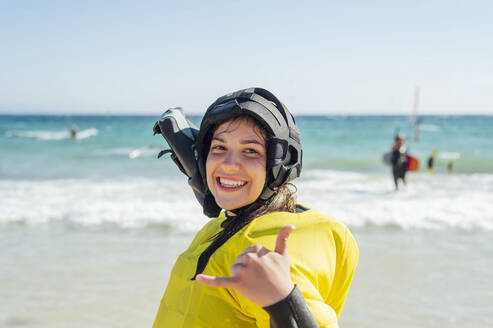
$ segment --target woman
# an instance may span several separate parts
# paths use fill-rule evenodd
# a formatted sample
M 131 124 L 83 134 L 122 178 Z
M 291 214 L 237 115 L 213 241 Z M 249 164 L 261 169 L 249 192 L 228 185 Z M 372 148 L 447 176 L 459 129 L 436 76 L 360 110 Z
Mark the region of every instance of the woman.
M 214 217 L 196 236 L 189 247 L 176 261 L 153 327 L 269 327 L 269 314 L 260 307 L 271 305 L 272 299 L 255 303 L 234 289 L 211 288 L 195 281 L 197 275 L 215 276 L 229 276 L 231 266 L 233 277 L 242 266 L 232 266 L 238 254 L 257 244 L 273 250 L 278 232 L 286 225 L 295 225 L 297 229 L 290 238 L 290 271 L 291 279 L 303 296 L 311 312 L 321 327 L 335 327 L 347 295 L 357 261 L 358 251 L 354 239 L 347 228 L 340 222 L 317 211 L 295 203 L 293 187 L 289 182 L 300 175 L 302 151 L 297 127 L 290 113 L 276 97 L 266 90 L 258 88 L 238 91 L 220 98 L 209 107 L 203 118 L 196 142 L 198 170 L 204 179 L 202 194 L 204 213 Z M 281 294 L 292 293 L 292 284 L 280 288 Z M 204 276 L 198 276 L 203 283 Z

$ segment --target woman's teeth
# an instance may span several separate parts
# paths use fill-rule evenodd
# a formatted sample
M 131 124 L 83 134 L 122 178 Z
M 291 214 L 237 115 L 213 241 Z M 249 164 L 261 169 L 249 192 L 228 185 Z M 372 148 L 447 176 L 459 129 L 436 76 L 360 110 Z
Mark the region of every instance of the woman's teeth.
M 239 181 L 231 180 L 223 178 L 219 178 L 219 181 L 222 186 L 227 187 L 239 187 L 244 185 L 247 183 L 244 181 Z

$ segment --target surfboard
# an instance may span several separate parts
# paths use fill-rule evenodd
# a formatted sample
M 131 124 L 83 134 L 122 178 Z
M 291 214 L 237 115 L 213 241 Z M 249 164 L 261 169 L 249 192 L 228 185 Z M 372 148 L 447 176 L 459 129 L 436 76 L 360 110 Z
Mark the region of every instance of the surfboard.
M 382 157 L 382 162 L 383 160 L 384 164 L 391 166 L 391 162 L 392 152 L 386 152 L 388 153 L 384 153 Z
M 419 160 L 416 158 L 410 155 L 407 155 L 407 160 L 406 171 L 418 171 L 419 169 Z
M 408 159 L 406 167 L 406 171 L 418 171 L 419 169 L 419 160 L 411 155 L 407 155 L 407 159 Z M 386 165 L 391 166 L 391 164 L 392 152 L 383 153 L 382 160 Z

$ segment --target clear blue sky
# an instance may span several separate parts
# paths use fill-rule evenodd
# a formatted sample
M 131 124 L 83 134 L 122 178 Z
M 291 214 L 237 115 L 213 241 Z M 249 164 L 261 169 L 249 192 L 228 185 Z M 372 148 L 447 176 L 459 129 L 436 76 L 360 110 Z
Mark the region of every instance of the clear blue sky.
M 252 86 L 262 86 L 272 91 L 296 114 L 362 114 L 385 113 L 408 114 L 412 111 L 414 87 L 421 87 L 420 112 L 426 114 L 493 113 L 493 1 L 432 1 L 232 1 L 39 1 L 2 0 L 0 4 L 0 113 L 115 113 L 157 114 L 171 106 L 183 106 L 187 113 L 202 113 L 213 100 L 229 91 Z

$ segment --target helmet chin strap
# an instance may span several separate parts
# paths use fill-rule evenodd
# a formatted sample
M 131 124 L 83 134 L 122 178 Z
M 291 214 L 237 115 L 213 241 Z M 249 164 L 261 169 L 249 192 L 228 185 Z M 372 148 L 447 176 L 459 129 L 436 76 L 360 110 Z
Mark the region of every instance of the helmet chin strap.
M 231 210 L 225 210 L 226 219 L 221 223 L 221 227 L 226 230 L 229 230 L 230 226 L 234 226 L 238 224 L 243 226 L 249 223 L 253 218 L 247 216 L 251 213 L 259 209 L 263 204 L 257 200 L 257 201 L 239 208 Z
M 248 214 L 253 212 L 258 209 L 263 205 L 263 202 L 259 201 L 261 199 L 258 199 L 252 203 L 249 204 L 239 208 L 231 210 L 226 211 L 230 213 L 231 213 L 235 216 L 242 217 Z
M 276 194 L 277 194 L 277 190 L 272 189 L 266 184 L 264 188 L 258 198 L 253 202 L 244 206 L 231 210 L 226 210 L 226 216 L 229 218 L 231 212 L 235 216 L 244 216 L 249 214 L 257 210 L 261 207 L 269 203 L 270 199 Z

